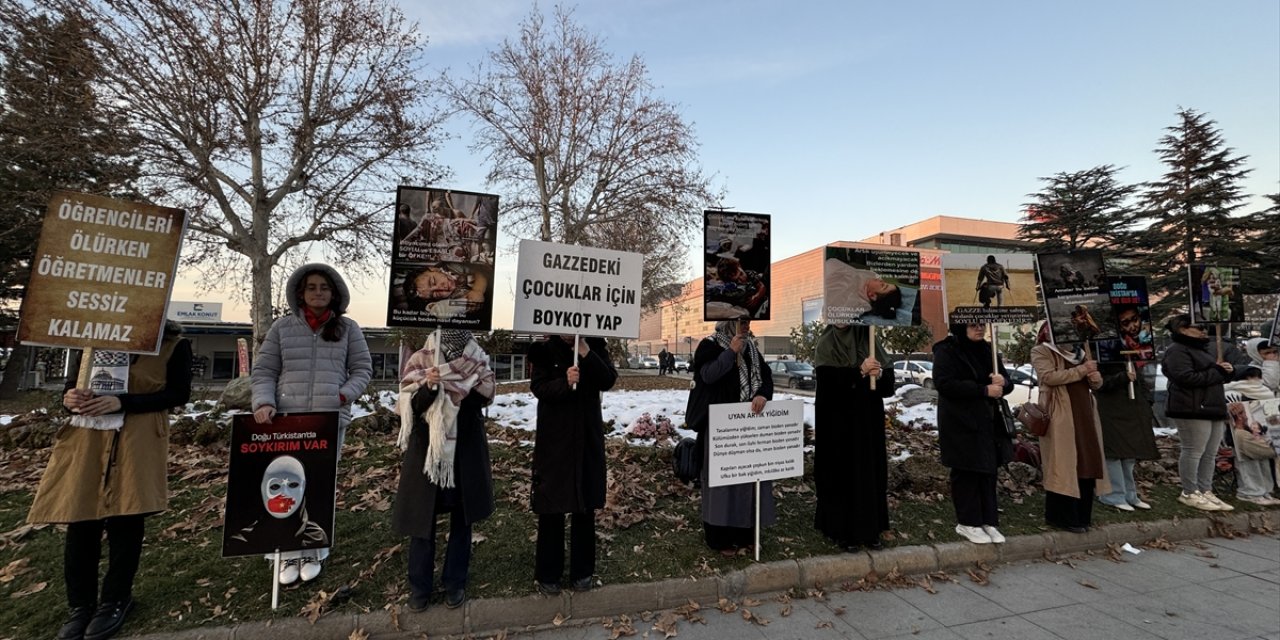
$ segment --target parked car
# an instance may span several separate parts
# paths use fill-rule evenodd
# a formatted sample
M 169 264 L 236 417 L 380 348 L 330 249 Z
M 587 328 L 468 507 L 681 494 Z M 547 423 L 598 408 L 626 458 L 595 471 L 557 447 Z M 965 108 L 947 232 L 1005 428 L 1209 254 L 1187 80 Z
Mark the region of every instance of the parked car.
M 641 358 L 640 363 L 640 367 L 646 369 L 658 369 L 659 367 L 658 359 L 652 356 L 649 356 Z
M 683 357 L 677 356 L 674 361 L 674 367 L 677 372 L 689 372 L 690 364 L 689 360 Z
M 1037 401 L 1039 388 L 1038 381 L 1033 370 L 1029 373 L 1021 368 L 1008 369 L 1008 374 L 1014 385 L 1013 391 L 1005 397 L 1011 408 L 1015 408 L 1023 403 Z
M 933 389 L 932 370 L 934 364 L 930 361 L 912 361 L 898 361 L 893 364 L 895 379 L 899 384 L 911 383 L 919 385 L 927 389 Z
M 769 363 L 775 387 L 781 386 L 793 389 L 814 389 L 816 385 L 815 372 L 812 366 L 808 363 L 789 360 L 784 361 L 776 361 Z

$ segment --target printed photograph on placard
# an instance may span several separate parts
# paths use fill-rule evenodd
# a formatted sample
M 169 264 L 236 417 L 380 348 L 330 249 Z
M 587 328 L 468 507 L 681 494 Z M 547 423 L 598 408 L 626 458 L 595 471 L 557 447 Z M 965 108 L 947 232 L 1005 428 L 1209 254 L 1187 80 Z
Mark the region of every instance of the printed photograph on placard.
M 225 508 L 222 557 L 230 557 L 325 548 L 333 545 L 337 454 L 338 450 L 338 412 L 305 412 L 275 415 L 270 424 L 256 422 L 252 414 L 239 414 L 233 417 Z
M 1070 346 L 1092 341 L 1117 339 L 1118 332 L 1112 311 L 1107 279 L 1101 253 L 1098 249 L 1069 252 L 1036 254 L 1036 267 L 1039 275 L 1044 304 L 1053 340 L 1058 346 Z
M 391 278 L 386 322 L 388 326 L 400 326 L 488 330 L 491 326 L 493 292 L 492 285 L 496 253 L 498 196 L 454 190 L 401 186 L 398 190 L 392 242 Z
M 948 254 L 940 257 L 943 276 L 943 299 L 945 314 L 950 324 L 1023 324 L 1035 322 L 1043 315 L 1036 293 L 1034 254 Z
M 492 290 L 493 270 L 492 266 L 458 263 L 432 263 L 421 265 L 395 265 L 392 270 L 388 326 L 436 326 L 488 331 L 492 314 Z
M 762 214 L 717 211 L 707 210 L 704 214 L 704 321 L 711 321 L 744 318 L 766 320 L 770 319 L 770 283 L 771 263 L 770 240 L 770 215 Z
M 1239 269 L 1234 267 L 1199 264 L 1193 264 L 1188 266 L 1191 315 L 1195 322 L 1212 323 L 1244 322 L 1244 304 Z
M 890 326 L 918 325 L 922 319 L 919 304 L 920 278 L 920 258 L 917 252 L 872 250 L 849 247 L 827 246 L 824 252 L 824 302 L 823 315 L 826 323 Z
M 1280 303 L 1280 293 L 1271 293 L 1269 294 L 1244 294 L 1243 299 L 1244 305 L 1245 323 L 1259 327 L 1272 320 Z
M 1280 452 L 1280 401 L 1272 397 L 1262 400 L 1249 400 L 1229 402 L 1227 408 L 1229 417 L 1228 422 L 1236 455 L 1246 459 L 1264 461 L 1264 470 L 1271 466 L 1270 459 Z
M 1140 276 L 1108 276 L 1108 293 L 1119 336 L 1115 339 L 1101 342 L 1098 346 L 1098 360 L 1113 362 L 1132 360 L 1140 367 L 1154 358 L 1155 350 L 1146 277 Z

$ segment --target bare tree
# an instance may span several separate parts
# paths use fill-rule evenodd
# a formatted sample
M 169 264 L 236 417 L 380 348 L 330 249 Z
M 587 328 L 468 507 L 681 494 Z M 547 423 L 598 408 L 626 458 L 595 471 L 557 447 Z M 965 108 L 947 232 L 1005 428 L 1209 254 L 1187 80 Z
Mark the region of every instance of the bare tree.
M 670 286 L 682 275 L 688 244 L 702 208 L 719 199 L 697 163 L 697 145 L 692 127 L 682 119 L 675 105 L 656 97 L 645 66 L 639 56 L 620 63 L 606 50 L 602 41 L 574 22 L 570 11 L 557 7 L 549 23 L 537 8 L 522 22 L 518 38 L 506 40 L 465 78 L 445 74 L 439 88 L 456 111 L 469 115 L 477 125 L 472 150 L 484 154 L 490 165 L 488 182 L 504 187 L 504 222 L 516 235 L 529 234 L 544 240 L 647 253 L 644 271 L 644 304 L 651 307 L 679 290 Z
M 429 92 L 417 75 L 423 44 L 394 4 L 380 0 L 47 0 L 41 5 L 64 15 L 80 15 L 96 29 L 89 43 L 103 65 L 106 85 L 114 100 L 126 104 L 141 140 L 136 150 L 158 199 L 190 211 L 192 236 L 184 261 L 201 271 L 204 283 L 212 288 L 244 290 L 244 273 L 249 275 L 255 337 L 260 343 L 272 318 L 272 271 L 284 255 L 321 243 L 326 254 L 347 269 L 367 269 L 388 252 L 393 186 L 405 178 L 426 183 L 441 177 L 432 155 L 439 139 L 439 117 L 422 108 Z

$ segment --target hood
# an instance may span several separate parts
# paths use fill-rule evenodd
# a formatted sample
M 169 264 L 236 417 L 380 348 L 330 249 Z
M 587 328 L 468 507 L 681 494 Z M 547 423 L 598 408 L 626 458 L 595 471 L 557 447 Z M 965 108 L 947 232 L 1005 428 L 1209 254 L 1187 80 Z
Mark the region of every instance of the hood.
M 350 298 L 349 290 L 345 282 L 335 269 L 324 263 L 310 263 L 298 267 L 289 278 L 286 284 L 285 296 L 290 309 L 295 314 L 302 314 L 302 303 L 297 294 L 297 288 L 305 274 L 314 271 L 319 271 L 328 275 L 334 284 L 334 294 L 337 300 L 339 313 L 346 313 Z
M 1269 340 L 1265 338 L 1253 338 L 1245 342 L 1245 350 L 1251 361 L 1255 365 L 1261 367 L 1263 360 L 1259 352 L 1261 348 L 1269 345 Z

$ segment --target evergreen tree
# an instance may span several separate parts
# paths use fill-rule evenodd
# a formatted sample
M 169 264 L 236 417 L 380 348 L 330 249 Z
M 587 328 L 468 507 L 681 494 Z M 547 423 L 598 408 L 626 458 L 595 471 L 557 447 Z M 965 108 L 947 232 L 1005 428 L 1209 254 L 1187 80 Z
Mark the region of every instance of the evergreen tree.
M 1034 200 L 1027 204 L 1018 235 L 1020 239 L 1039 243 L 1043 251 L 1070 251 L 1115 240 L 1132 221 L 1133 211 L 1130 200 L 1137 186 L 1122 184 L 1115 179 L 1119 169 L 1112 165 L 1102 165 L 1087 170 L 1060 173 L 1039 179 L 1046 184 L 1041 191 L 1028 195 Z
M 923 322 L 919 325 L 896 326 L 877 330 L 877 338 L 881 340 L 886 352 L 903 354 L 906 360 L 910 360 L 911 353 L 922 351 L 933 342 L 932 330 L 927 322 Z
M 1245 293 L 1261 292 L 1263 280 L 1276 276 L 1262 273 L 1263 260 L 1254 237 L 1254 218 L 1232 215 L 1243 206 L 1246 196 L 1241 183 L 1250 171 L 1244 167 L 1247 156 L 1237 155 L 1226 143 L 1214 121 L 1193 110 L 1183 109 L 1176 114 L 1180 122 L 1167 128 L 1156 150 L 1168 171 L 1160 178 L 1145 184 L 1139 220 L 1150 224 L 1126 239 L 1125 245 L 1138 261 L 1139 271 L 1147 275 L 1153 304 L 1153 318 L 1162 318 L 1171 311 L 1187 306 L 1188 264 L 1207 263 L 1243 268 Z
M 0 72 L 0 326 L 13 326 L 25 288 L 43 217 L 54 190 L 67 190 L 119 197 L 133 197 L 131 186 L 139 173 L 131 155 L 134 139 L 120 109 L 101 100 L 95 86 L 102 68 L 84 44 L 89 32 L 86 23 L 71 17 L 59 20 L 7 10 L 0 12 L 0 55 L 4 59 Z M 12 358 L 7 365 L 0 398 L 16 391 L 17 379 L 25 367 L 20 358 Z

